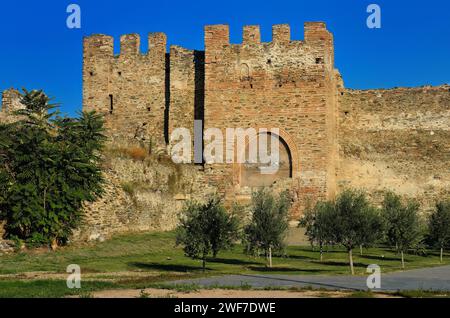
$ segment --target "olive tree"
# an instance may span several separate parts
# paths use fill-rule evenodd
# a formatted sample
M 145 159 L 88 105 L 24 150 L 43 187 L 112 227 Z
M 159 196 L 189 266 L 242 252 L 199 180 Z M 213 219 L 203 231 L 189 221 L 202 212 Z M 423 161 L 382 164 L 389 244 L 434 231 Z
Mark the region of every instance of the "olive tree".
M 205 272 L 206 264 L 206 258 L 211 252 L 215 259 L 221 250 L 230 249 L 239 236 L 238 219 L 234 214 L 229 214 L 223 206 L 217 196 L 209 199 L 207 203 L 203 204 L 197 202 L 191 201 L 187 203 L 180 218 L 180 222 L 176 230 L 176 245 L 184 245 L 184 251 L 186 256 L 194 258 L 200 258 L 202 261 L 202 268 Z
M 312 245 L 317 244 L 319 247 L 320 257 L 320 261 L 324 260 L 323 259 L 323 251 L 324 245 L 335 242 L 335 237 L 333 231 L 334 221 L 333 223 L 334 213 L 334 203 L 330 201 L 326 201 L 324 202 L 320 201 L 312 208 L 307 208 L 298 225 L 305 228 L 305 233 Z
M 423 231 L 419 215 L 419 206 L 417 202 L 410 200 L 405 203 L 403 203 L 400 197 L 394 193 L 389 192 L 385 194 L 382 206 L 382 214 L 385 220 L 386 227 L 386 236 L 390 244 L 395 246 L 397 250 L 401 255 L 401 264 L 403 269 L 405 268 L 404 253 L 410 248 L 415 246 L 421 242 L 423 237 Z
M 450 201 L 446 202 L 441 202 L 436 205 L 436 208 L 430 216 L 428 222 L 429 239 L 432 245 L 440 249 L 440 261 L 442 264 L 443 258 L 443 253 L 444 247 L 450 243 Z
M 377 224 L 381 222 L 377 215 L 377 211 L 369 202 L 365 193 L 360 190 L 350 189 L 346 189 L 337 197 L 334 206 L 333 220 L 334 224 L 332 228 L 333 234 L 336 238 L 336 242 L 345 247 L 348 253 L 351 273 L 354 276 L 353 255 L 353 249 L 358 246 L 364 244 L 371 244 L 377 238 L 381 236 L 381 229 Z
M 272 267 L 272 252 L 282 252 L 284 249 L 284 240 L 286 236 L 288 228 L 288 213 L 291 201 L 287 192 L 281 193 L 278 197 L 274 197 L 267 189 L 262 189 L 252 194 L 252 217 L 250 223 L 244 228 L 244 241 L 246 253 L 256 254 L 259 255 L 262 251 L 267 259 L 269 267 Z

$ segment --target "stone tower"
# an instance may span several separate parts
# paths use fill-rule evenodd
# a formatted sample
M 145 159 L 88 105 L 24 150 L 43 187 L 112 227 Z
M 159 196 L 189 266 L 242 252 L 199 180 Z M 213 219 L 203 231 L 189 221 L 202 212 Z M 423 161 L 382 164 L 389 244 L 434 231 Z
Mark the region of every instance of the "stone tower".
M 193 131 L 195 119 L 203 120 L 203 128 L 218 128 L 225 133 L 225 128 L 278 128 L 286 170 L 277 178 L 289 180 L 289 188 L 295 193 L 299 212 L 309 199 L 326 198 L 334 195 L 336 184 L 337 142 L 336 138 L 337 96 L 342 85 L 338 71 L 334 67 L 334 55 L 333 38 L 323 22 L 305 24 L 304 41 L 292 41 L 289 25 L 274 25 L 272 42 L 261 43 L 259 26 L 244 26 L 243 44 L 230 44 L 229 39 L 229 29 L 227 25 L 213 25 L 205 27 L 205 51 L 190 50 L 177 46 L 171 46 L 170 53 L 166 53 L 166 36 L 162 33 L 149 34 L 149 51 L 143 55 L 140 51 L 140 37 L 136 34 L 122 35 L 120 53 L 115 57 L 112 37 L 104 35 L 93 35 L 84 39 L 83 88 L 83 106 L 85 110 L 95 110 L 105 116 L 109 134 L 112 139 L 136 140 L 164 148 L 174 128 L 187 128 Z M 266 184 L 243 164 L 224 164 L 204 164 L 205 181 L 217 187 L 218 191 L 231 200 L 247 199 L 253 189 Z M 276 183 L 277 177 L 268 181 Z

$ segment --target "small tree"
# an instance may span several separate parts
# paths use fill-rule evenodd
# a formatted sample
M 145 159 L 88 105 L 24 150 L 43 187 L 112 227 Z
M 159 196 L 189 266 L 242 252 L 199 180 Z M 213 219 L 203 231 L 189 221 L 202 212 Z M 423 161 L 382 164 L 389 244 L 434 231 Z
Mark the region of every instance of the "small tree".
M 441 202 L 436 205 L 436 208 L 430 216 L 428 224 L 429 239 L 431 244 L 439 248 L 440 250 L 440 261 L 442 264 L 443 258 L 443 253 L 444 247 L 450 243 L 450 201 L 446 202 Z
M 233 214 L 228 214 L 218 198 L 213 196 L 206 204 L 201 204 L 197 202 L 188 202 L 180 218 L 180 223 L 176 231 L 176 245 L 184 245 L 184 251 L 186 256 L 193 258 L 201 258 L 203 271 L 205 271 L 206 265 L 206 257 L 211 253 L 216 257 L 221 250 L 231 248 L 238 237 L 238 218 Z
M 320 261 L 324 260 L 323 259 L 323 249 L 324 245 L 328 244 L 334 241 L 333 229 L 334 207 L 334 203 L 330 201 L 320 202 L 319 200 L 313 208 L 307 208 L 304 216 L 300 219 L 299 226 L 304 227 L 305 229 L 305 233 L 312 245 L 316 243 L 319 245 L 320 257 Z
M 347 189 L 338 196 L 335 203 L 334 222 L 333 231 L 337 242 L 344 246 L 348 251 L 351 274 L 354 275 L 353 256 L 353 249 L 357 246 L 366 243 L 371 243 L 372 240 L 380 234 L 378 233 L 373 233 L 367 234 L 367 232 L 379 230 L 371 226 L 373 221 L 368 221 L 368 219 L 376 219 L 375 210 L 368 201 L 365 193 L 361 191 L 351 189 Z
M 362 224 L 361 225 L 362 231 L 360 231 L 360 237 L 358 238 L 360 249 L 360 255 L 363 255 L 363 246 L 369 247 L 380 241 L 384 235 L 384 222 L 378 209 L 372 206 L 370 206 L 363 211 L 363 216 L 361 220 Z
M 252 201 L 252 218 L 250 222 L 244 229 L 244 235 L 245 251 L 254 255 L 259 255 L 262 250 L 268 262 L 268 266 L 272 268 L 272 252 L 282 252 L 284 249 L 284 240 L 286 236 L 288 227 L 288 214 L 291 201 L 287 192 L 281 193 L 279 197 L 275 198 L 268 190 L 263 189 L 253 193 Z
M 405 269 L 404 257 L 404 253 L 410 248 L 420 243 L 423 237 L 423 233 L 418 213 L 419 209 L 419 205 L 414 201 L 410 201 L 405 204 L 403 204 L 400 197 L 392 192 L 389 192 L 385 194 L 382 206 L 382 214 L 386 221 L 387 228 L 386 235 L 388 240 L 391 244 L 396 246 L 396 249 L 401 253 L 401 259 L 402 269 Z

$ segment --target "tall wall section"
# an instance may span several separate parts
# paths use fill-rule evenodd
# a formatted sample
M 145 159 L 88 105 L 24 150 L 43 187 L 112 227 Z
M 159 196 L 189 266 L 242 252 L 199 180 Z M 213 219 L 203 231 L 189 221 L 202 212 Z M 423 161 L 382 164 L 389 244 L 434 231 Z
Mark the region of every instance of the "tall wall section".
M 108 134 L 114 139 L 137 140 L 154 148 L 161 148 L 165 147 L 164 133 L 167 114 L 166 88 L 167 82 L 166 75 L 166 35 L 162 33 L 150 33 L 148 37 L 149 51 L 143 55 L 140 50 L 140 36 L 136 34 L 123 35 L 120 39 L 120 55 L 114 55 L 114 42 L 112 37 L 104 35 L 95 35 L 84 38 L 83 65 L 83 110 L 96 110 L 105 116 Z
M 340 97 L 339 120 L 339 139 L 341 158 L 338 181 L 339 188 L 347 186 L 362 187 L 374 194 L 375 200 L 380 201 L 384 190 L 393 190 L 406 197 L 416 197 L 421 203 L 424 211 L 430 210 L 436 202 L 450 197 L 450 85 L 434 87 L 400 88 L 384 90 L 345 90 Z
M 185 128 L 189 129 L 192 137 L 194 132 L 194 119 L 203 120 L 204 104 L 204 87 L 205 83 L 204 72 L 204 51 L 199 51 L 186 49 L 179 46 L 171 46 L 170 53 L 170 83 L 168 86 L 170 90 L 169 94 L 170 96 L 168 133 L 169 137 L 175 128 Z
M 281 138 L 286 142 L 291 153 L 293 185 L 298 200 L 297 213 L 301 211 L 309 199 L 326 198 L 334 195 L 337 155 L 336 127 L 337 97 L 341 83 L 339 74 L 334 67 L 333 36 L 326 28 L 324 23 L 305 23 L 304 41 L 291 41 L 289 25 L 273 25 L 273 38 L 271 43 L 262 43 L 260 39 L 260 30 L 258 26 L 245 26 L 243 33 L 243 43 L 238 45 L 229 43 L 229 29 L 227 25 L 205 26 L 205 128 L 221 128 L 225 137 L 225 128 L 279 128 Z M 227 164 L 206 165 L 210 183 L 215 184 L 229 197 L 240 191 L 239 166 Z
M 21 99 L 19 91 L 15 89 L 11 88 L 2 92 L 2 105 L 0 109 L 0 122 L 6 123 L 11 122 L 17 120 L 17 116 L 14 115 L 14 112 L 24 107 L 19 100 Z

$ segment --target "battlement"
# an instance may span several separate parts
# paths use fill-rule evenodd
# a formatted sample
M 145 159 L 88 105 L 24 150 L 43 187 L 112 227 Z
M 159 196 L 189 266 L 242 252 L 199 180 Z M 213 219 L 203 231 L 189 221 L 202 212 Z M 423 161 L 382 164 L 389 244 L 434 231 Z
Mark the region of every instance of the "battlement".
M 6 90 L 2 92 L 2 107 L 0 108 L 0 112 L 4 115 L 10 114 L 19 109 L 23 108 L 22 104 L 20 102 L 20 95 L 19 91 L 13 88 Z
M 117 57 L 125 56 L 126 57 L 142 55 L 160 55 L 166 53 L 167 38 L 164 33 L 157 32 L 157 33 L 148 33 L 148 52 L 141 53 L 141 38 L 139 34 L 125 34 L 120 37 L 120 52 Z M 114 37 L 102 34 L 95 34 L 84 38 L 84 51 L 86 57 L 106 58 L 110 58 L 114 57 Z
M 230 40 L 229 25 L 220 24 L 222 25 L 211 25 L 205 26 L 205 47 L 208 49 L 220 49 L 227 45 L 230 45 Z M 328 31 L 324 22 L 308 22 L 304 24 L 304 42 L 310 45 L 314 45 L 320 42 L 327 43 L 332 39 L 332 34 Z M 277 45 L 286 45 L 292 42 L 303 42 L 301 41 L 293 41 L 291 38 L 291 27 L 287 24 L 278 24 L 272 26 L 272 44 Z M 251 45 L 260 44 L 261 42 L 260 25 L 248 25 L 243 27 L 243 36 L 242 45 Z

